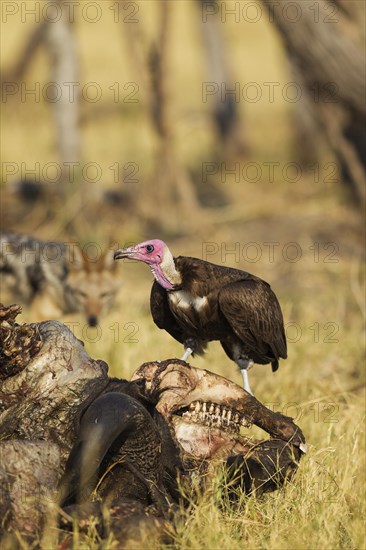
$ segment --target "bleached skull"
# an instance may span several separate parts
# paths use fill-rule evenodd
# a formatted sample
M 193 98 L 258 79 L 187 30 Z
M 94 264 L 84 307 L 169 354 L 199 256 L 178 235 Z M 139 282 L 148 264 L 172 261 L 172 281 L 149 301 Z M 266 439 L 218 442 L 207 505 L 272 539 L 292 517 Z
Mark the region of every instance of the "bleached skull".
M 304 438 L 300 430 L 290 418 L 271 411 L 238 385 L 218 375 L 202 369 L 195 368 L 180 360 L 171 360 L 144 364 L 133 374 L 132 381 L 138 381 L 142 394 L 153 403 L 157 411 L 163 415 L 173 430 L 176 440 L 186 453 L 196 458 L 210 459 L 216 457 L 226 457 L 232 455 L 245 455 L 258 441 L 253 439 L 249 433 L 243 434 L 243 429 L 255 425 L 263 429 L 272 437 L 292 444 L 304 451 Z

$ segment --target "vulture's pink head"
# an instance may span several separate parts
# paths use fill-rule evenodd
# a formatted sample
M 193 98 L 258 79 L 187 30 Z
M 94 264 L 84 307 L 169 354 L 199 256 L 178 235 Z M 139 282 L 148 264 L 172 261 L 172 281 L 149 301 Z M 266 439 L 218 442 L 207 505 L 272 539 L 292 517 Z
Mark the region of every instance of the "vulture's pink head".
M 123 249 L 117 250 L 114 254 L 114 260 L 125 258 L 133 259 L 144 262 L 151 266 L 154 265 L 159 265 L 162 261 L 164 254 L 164 249 L 168 249 L 167 248 L 166 244 L 162 241 L 158 239 L 154 239 Z
M 148 264 L 158 283 L 165 289 L 170 290 L 181 283 L 181 279 L 179 273 L 176 271 L 173 257 L 167 245 L 162 241 L 158 239 L 153 239 L 133 246 L 115 251 L 114 256 L 115 260 L 126 258 L 137 260 Z

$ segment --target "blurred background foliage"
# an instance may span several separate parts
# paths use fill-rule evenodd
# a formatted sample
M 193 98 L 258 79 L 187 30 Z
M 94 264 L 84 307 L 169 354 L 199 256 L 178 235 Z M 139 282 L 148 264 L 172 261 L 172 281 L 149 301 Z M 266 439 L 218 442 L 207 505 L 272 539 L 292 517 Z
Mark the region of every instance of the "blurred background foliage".
M 348 126 L 362 121 L 362 113 L 356 110 L 362 66 L 356 65 L 364 32 L 358 2 L 279 2 L 138 1 L 85 3 L 4 3 L 2 53 L 2 229 L 32 234 L 45 239 L 92 241 L 102 246 L 135 242 L 151 237 L 165 238 L 175 252 L 246 269 L 270 281 L 280 296 L 287 322 L 335 322 L 337 327 L 352 326 L 364 317 L 362 282 L 364 268 L 363 197 L 359 182 L 350 177 L 343 153 L 330 141 L 327 121 L 341 120 L 330 131 L 343 146 Z M 144 325 L 148 307 L 148 289 L 143 265 L 122 266 L 126 294 L 120 293 L 127 320 Z M 358 140 L 350 138 L 345 147 L 357 169 L 365 160 L 363 150 L 357 161 Z M 114 354 L 114 331 L 109 329 L 110 352 Z M 135 306 L 128 301 L 129 289 L 136 291 Z M 336 77 L 339 63 L 340 80 L 329 80 L 328 67 Z M 139 350 L 131 368 L 145 355 Z M 341 35 L 341 54 L 334 41 Z M 346 87 L 343 81 L 345 71 L 349 71 Z M 75 90 L 74 101 L 70 101 L 71 87 Z M 73 162 L 75 171 L 64 169 Z
M 156 229 L 174 237 L 197 231 L 202 221 L 235 216 L 244 220 L 251 216 L 256 200 L 271 216 L 287 207 L 313 208 L 314 200 L 326 196 L 333 208 L 356 206 L 351 215 L 357 224 L 364 199 L 364 157 L 354 160 L 365 133 L 346 143 L 359 180 L 346 176 L 350 169 L 325 130 L 325 119 L 354 118 L 361 122 L 362 116 L 348 99 L 343 81 L 332 80 L 333 72 L 323 78 L 311 71 L 315 61 L 296 57 L 304 48 L 292 43 L 291 32 L 280 24 L 296 21 L 296 34 L 305 33 L 305 42 L 313 43 L 305 22 L 310 13 L 313 29 L 323 26 L 325 36 L 334 32 L 344 38 L 343 56 L 325 40 L 314 50 L 330 67 L 337 63 L 346 65 L 355 48 L 362 58 L 362 31 L 360 37 L 357 2 L 347 2 L 348 12 L 344 13 L 344 2 L 317 2 L 318 14 L 305 3 L 293 13 L 283 1 L 278 6 L 269 0 L 261 2 L 152 2 L 98 2 L 82 4 L 56 2 L 45 10 L 46 3 L 10 4 L 3 13 L 4 37 L 2 45 L 3 114 L 3 199 L 11 201 L 5 211 L 4 226 L 24 221 L 23 213 L 13 201 L 19 180 L 37 180 L 47 198 L 47 215 L 42 221 L 29 214 L 24 229 L 28 231 L 41 225 L 49 235 L 48 219 L 58 218 L 57 232 L 95 233 L 94 217 L 97 211 L 109 234 L 117 221 L 128 241 Z M 356 66 L 346 83 L 352 90 L 352 77 L 362 78 L 362 66 Z M 330 127 L 330 135 L 346 135 L 347 123 L 341 129 Z M 67 162 L 75 162 L 72 178 Z M 68 199 L 67 208 L 58 208 Z M 291 51 L 287 56 L 284 42 Z M 74 102 L 67 101 L 75 93 Z
M 357 325 L 364 316 L 362 278 L 364 262 L 363 193 L 359 178 L 365 158 L 360 144 L 365 133 L 350 132 L 362 121 L 362 102 L 357 106 L 364 67 L 356 63 L 362 54 L 363 28 L 359 2 L 275 2 L 142 1 L 122 2 L 68 3 L 4 3 L 2 51 L 2 229 L 32 234 L 45 239 L 92 241 L 104 246 L 115 241 L 119 246 L 151 237 L 166 238 L 174 253 L 196 256 L 219 263 L 241 267 L 269 280 L 280 295 L 287 321 L 334 322 L 340 327 Z M 135 300 L 145 315 L 148 310 L 148 292 L 144 267 L 135 264 L 122 269 L 126 293 L 142 280 Z M 123 302 L 129 320 L 140 324 L 139 309 Z M 65 167 L 74 162 L 73 178 Z M 70 97 L 70 81 L 75 92 L 74 101 Z M 334 47 L 336 37 L 344 40 Z M 343 75 L 349 71 L 346 87 Z M 329 81 L 329 74 L 340 79 Z
M 363 431 L 364 403 L 364 201 L 365 193 L 364 16 L 364 3 L 352 0 L 227 2 L 138 0 L 76 3 L 74 23 L 67 16 L 52 24 L 23 13 L 42 2 L 3 2 L 2 49 L 2 228 L 53 240 L 124 244 L 159 237 L 167 241 L 174 255 L 189 255 L 247 270 L 269 281 L 280 299 L 287 329 L 289 358 L 274 376 L 263 366 L 251 370 L 251 383 L 260 400 L 279 404 L 277 409 L 295 415 L 310 444 L 309 468 L 318 483 L 319 471 L 328 473 L 334 483 L 336 499 L 329 502 L 325 486 L 320 513 L 319 498 L 306 492 L 307 506 L 285 500 L 281 532 L 268 523 L 268 547 L 292 548 L 295 539 L 301 547 L 362 547 L 361 504 L 364 500 L 362 484 L 354 483 L 364 471 Z M 108 361 L 113 375 L 128 377 L 143 361 L 180 355 L 181 349 L 175 341 L 153 325 L 149 311 L 149 275 L 144 265 L 123 263 L 121 273 L 123 284 L 117 308 L 103 320 L 98 335 L 81 319 L 75 330 L 92 356 Z M 212 343 L 206 357 L 193 359 L 196 366 L 210 369 L 241 383 L 240 372 L 231 365 L 217 343 Z M 46 101 L 41 95 L 51 81 L 58 83 L 67 98 L 64 82 L 76 82 L 76 102 Z M 249 510 L 251 533 L 245 530 L 248 546 L 263 543 L 263 527 Z M 62 167 L 68 161 L 79 163 L 72 183 L 64 174 L 55 182 L 51 162 Z M 202 95 L 207 82 L 216 89 L 240 87 L 238 102 L 229 94 Z M 94 162 L 99 176 L 94 183 L 82 176 L 86 164 Z M 346 477 L 340 449 L 352 471 Z M 301 101 L 291 102 L 295 88 L 301 92 Z M 329 419 L 327 406 L 336 411 L 335 421 Z M 318 518 L 305 526 L 306 513 Z M 38 84 L 40 93 L 24 95 L 24 90 L 34 90 Z M 32 176 L 35 163 L 39 163 L 40 173 Z M 182 540 L 193 531 L 184 529 Z M 196 541 L 201 540 L 200 521 Z M 93 101 L 97 89 L 101 98 Z

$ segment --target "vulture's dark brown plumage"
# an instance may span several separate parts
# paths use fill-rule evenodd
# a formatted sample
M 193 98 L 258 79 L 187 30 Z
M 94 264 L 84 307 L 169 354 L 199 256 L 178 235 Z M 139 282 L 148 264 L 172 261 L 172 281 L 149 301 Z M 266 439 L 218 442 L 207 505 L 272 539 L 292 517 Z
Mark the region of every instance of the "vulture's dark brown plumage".
M 153 283 L 150 302 L 153 320 L 159 328 L 164 329 L 174 338 L 183 344 L 192 348 L 194 353 L 201 353 L 208 341 L 219 340 L 228 356 L 234 361 L 250 359 L 255 363 L 264 364 L 271 363 L 273 372 L 278 369 L 278 359 L 287 357 L 287 352 L 282 313 L 279 303 L 269 284 L 257 277 L 241 270 L 217 265 L 195 258 L 180 256 L 174 259 L 176 269 L 182 276 L 182 284 L 173 290 L 165 290 L 157 281 Z
M 115 259 L 130 258 L 145 262 L 150 266 L 155 278 L 151 293 L 151 311 L 153 319 L 159 328 L 164 329 L 179 342 L 183 343 L 186 351 L 182 359 L 186 360 L 190 353 L 202 353 L 208 341 L 219 340 L 228 356 L 237 363 L 242 372 L 245 390 L 250 391 L 247 375 L 247 370 L 253 362 L 263 364 L 271 363 L 273 372 L 278 369 L 278 359 L 287 357 L 286 342 L 282 314 L 279 303 L 269 284 L 257 277 L 241 270 L 213 264 L 199 259 L 181 256 L 174 258 L 164 241 L 155 239 L 115 252 Z

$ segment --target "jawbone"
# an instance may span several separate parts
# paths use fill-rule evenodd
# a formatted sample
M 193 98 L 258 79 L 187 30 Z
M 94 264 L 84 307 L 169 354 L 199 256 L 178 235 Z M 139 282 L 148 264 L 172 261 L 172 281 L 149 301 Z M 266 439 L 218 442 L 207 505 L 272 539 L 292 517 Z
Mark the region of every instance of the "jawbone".
M 201 459 L 223 458 L 234 455 L 246 455 L 259 441 L 240 435 L 240 427 L 249 427 L 253 424 L 261 428 L 274 439 L 282 440 L 300 448 L 305 441 L 301 431 L 290 418 L 269 410 L 241 387 L 222 377 L 202 369 L 197 369 L 181 361 L 173 359 L 161 362 L 143 364 L 133 375 L 132 380 L 138 381 L 141 386 L 142 392 L 154 405 L 157 411 L 162 414 L 173 432 L 176 440 L 184 452 L 194 458 Z
M 202 424 L 195 424 L 189 421 L 186 421 L 175 415 L 172 420 L 175 436 L 177 441 L 185 452 L 195 458 L 204 459 L 220 458 L 226 456 L 246 453 L 250 448 L 245 439 L 234 433 L 231 434 L 222 429 L 206 426 Z

